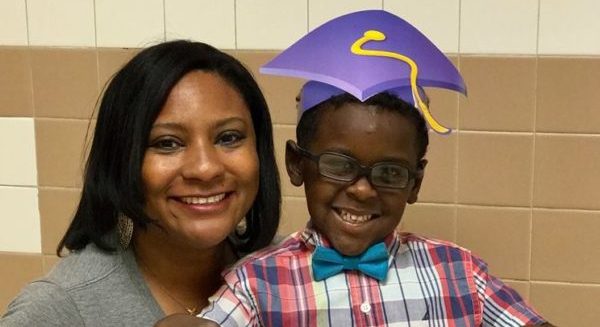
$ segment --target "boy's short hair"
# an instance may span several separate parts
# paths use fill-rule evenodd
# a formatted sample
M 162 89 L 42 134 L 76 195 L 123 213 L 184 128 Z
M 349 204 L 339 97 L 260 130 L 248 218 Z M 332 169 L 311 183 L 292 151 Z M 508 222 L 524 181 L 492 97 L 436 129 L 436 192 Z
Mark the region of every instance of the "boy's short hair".
M 332 97 L 328 100 L 321 103 L 303 113 L 297 125 L 296 132 L 296 138 L 299 146 L 307 148 L 313 140 L 316 134 L 323 113 L 327 110 L 340 108 L 343 105 L 349 103 L 361 103 L 378 107 L 387 110 L 391 110 L 398 113 L 412 123 L 415 128 L 416 134 L 416 140 L 417 157 L 419 161 L 425 156 L 429 142 L 427 125 L 423 117 L 417 108 L 397 97 L 386 92 L 382 92 L 362 102 L 355 97 L 347 93 Z

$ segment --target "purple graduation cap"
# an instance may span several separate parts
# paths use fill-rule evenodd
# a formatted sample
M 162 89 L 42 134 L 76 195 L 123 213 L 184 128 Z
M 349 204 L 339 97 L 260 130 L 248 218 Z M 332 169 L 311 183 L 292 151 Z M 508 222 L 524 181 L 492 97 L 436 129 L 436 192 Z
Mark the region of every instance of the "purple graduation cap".
M 466 89 L 461 75 L 450 61 L 430 40 L 414 27 L 399 17 L 382 10 L 366 10 L 341 16 L 322 25 L 306 35 L 259 69 L 261 73 L 303 78 L 309 81 L 302 87 L 300 108 L 301 113 L 334 96 L 346 92 L 351 94 L 361 101 L 365 101 L 372 96 L 385 91 L 395 95 L 419 108 L 431 128 L 441 134 L 448 134 L 451 130 L 439 124 L 430 114 L 422 87 L 436 87 L 449 89 L 466 94 Z

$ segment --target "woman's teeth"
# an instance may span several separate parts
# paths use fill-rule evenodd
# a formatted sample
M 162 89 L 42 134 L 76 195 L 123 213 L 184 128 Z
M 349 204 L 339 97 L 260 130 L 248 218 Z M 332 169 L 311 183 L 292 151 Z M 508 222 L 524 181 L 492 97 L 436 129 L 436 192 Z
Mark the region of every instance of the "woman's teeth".
M 370 220 L 373 216 L 374 215 L 355 215 L 350 213 L 346 211 L 340 210 L 340 217 L 341 217 L 343 221 L 355 224 L 363 223 Z
M 187 204 L 209 204 L 218 202 L 224 199 L 225 195 L 223 192 L 222 194 L 220 194 L 208 197 L 183 197 L 182 196 L 181 201 Z

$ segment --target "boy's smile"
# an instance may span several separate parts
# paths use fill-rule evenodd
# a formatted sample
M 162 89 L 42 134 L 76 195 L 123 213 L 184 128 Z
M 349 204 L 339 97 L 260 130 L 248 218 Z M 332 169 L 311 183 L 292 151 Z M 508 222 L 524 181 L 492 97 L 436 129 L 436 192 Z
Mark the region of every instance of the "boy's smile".
M 416 201 L 422 178 L 422 172 L 418 172 L 416 177 L 411 179 L 405 189 L 395 189 L 374 187 L 364 175 L 353 182 L 338 181 L 321 175 L 316 162 L 305 157 L 293 150 L 294 146 L 289 146 L 287 157 L 288 170 L 292 183 L 298 186 L 304 183 L 308 207 L 313 227 L 325 236 L 340 253 L 351 256 L 361 254 L 371 245 L 382 240 L 396 228 L 401 219 L 406 203 L 412 203 Z M 323 108 L 314 138 L 307 145 L 307 150 L 316 155 L 326 152 L 340 153 L 355 159 L 363 166 L 371 166 L 381 162 L 396 163 L 417 172 L 418 160 L 415 139 L 415 129 L 407 119 L 390 109 L 384 109 L 357 103 L 347 103 L 337 108 Z

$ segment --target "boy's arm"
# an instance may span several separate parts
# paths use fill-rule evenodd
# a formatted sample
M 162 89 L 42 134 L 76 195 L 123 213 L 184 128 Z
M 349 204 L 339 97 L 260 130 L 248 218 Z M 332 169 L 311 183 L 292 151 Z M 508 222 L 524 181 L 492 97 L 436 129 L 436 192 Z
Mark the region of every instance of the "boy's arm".
M 487 265 L 477 257 L 473 257 L 473 271 L 482 307 L 483 321 L 483 326 L 488 326 L 503 322 L 512 322 L 511 326 L 540 326 L 553 327 L 540 315 L 514 290 L 499 279 L 489 274 L 487 270 Z
M 212 321 L 208 320 L 185 314 L 174 314 L 165 317 L 157 322 L 153 327 L 219 327 L 219 325 Z

